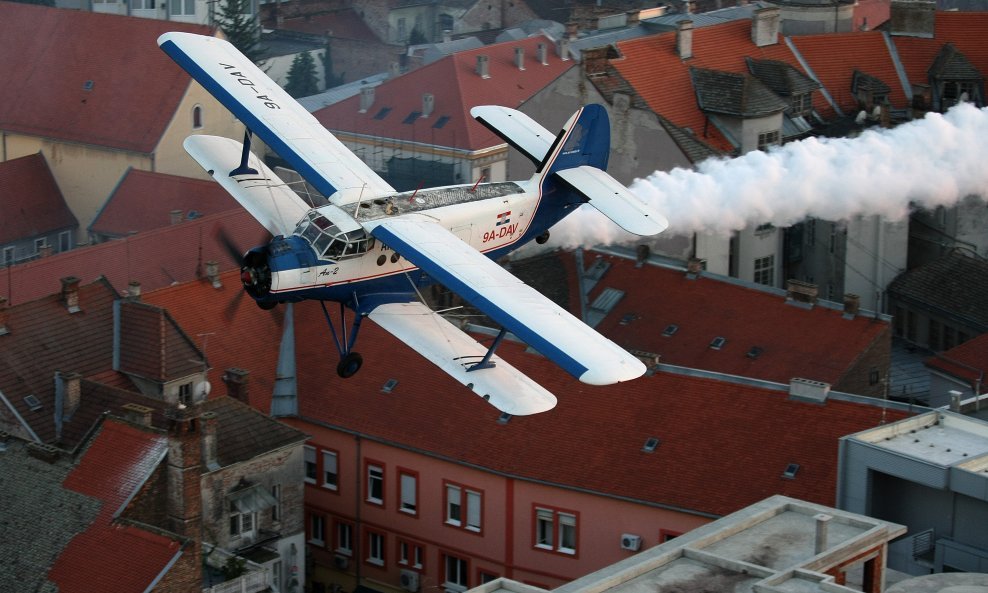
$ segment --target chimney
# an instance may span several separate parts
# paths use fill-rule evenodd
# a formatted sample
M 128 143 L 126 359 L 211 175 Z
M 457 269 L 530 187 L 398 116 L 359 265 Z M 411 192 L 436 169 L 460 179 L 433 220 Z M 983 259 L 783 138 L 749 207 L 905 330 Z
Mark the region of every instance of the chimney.
M 0 296 L 0 336 L 10 333 L 9 329 L 7 325 L 7 317 L 8 301 L 6 297 Z
M 206 262 L 206 271 L 207 279 L 210 281 L 213 288 L 218 289 L 222 287 L 219 277 L 219 266 L 217 260 L 210 260 Z
M 518 70 L 525 70 L 524 57 L 524 48 L 520 47 L 514 47 L 514 63 Z
M 606 74 L 608 63 L 608 47 L 598 47 L 600 48 L 586 49 L 581 51 L 583 68 L 586 76 L 591 77 Z
M 890 17 L 889 21 L 891 34 L 895 36 L 907 36 L 927 38 L 932 38 L 934 33 L 936 2 L 929 0 L 892 0 L 890 7 Z
M 165 416 L 167 420 L 168 448 L 166 463 L 166 529 L 190 539 L 186 552 L 194 559 L 201 558 L 202 501 L 201 486 L 202 464 L 202 445 L 196 408 L 189 408 L 181 404 L 176 407 L 166 409 Z M 193 563 L 198 577 L 201 578 L 201 563 L 197 561 Z
M 632 10 L 626 12 L 626 27 L 632 27 L 638 25 L 640 21 L 641 10 Z
M 548 65 L 547 57 L 548 59 L 547 47 L 546 43 L 540 42 L 537 46 L 537 59 L 541 65 Z
M 688 260 L 687 265 L 687 278 L 694 279 L 702 274 L 704 264 L 704 260 L 694 257 Z
M 32 441 L 27 443 L 27 453 L 31 456 L 51 464 L 58 460 L 60 456 L 61 450 L 52 445 L 35 442 Z
M 201 415 L 202 437 L 202 461 L 207 471 L 213 471 L 220 468 L 218 460 L 218 417 L 216 412 L 206 412 Z
M 692 47 L 693 21 L 689 20 L 679 21 L 676 36 L 676 50 L 679 57 L 684 60 L 692 57 Z
M 424 93 L 422 96 L 422 106 L 421 117 L 424 118 L 429 117 L 432 113 L 434 109 L 434 105 L 435 99 L 434 95 L 430 93 Z
M 793 279 L 787 280 L 787 302 L 807 304 L 811 307 L 817 302 L 818 296 L 818 287 L 814 284 Z
M 140 301 L 141 297 L 141 285 L 139 281 L 133 280 L 129 282 L 127 292 L 127 299 L 134 301 Z
M 565 39 L 572 40 L 576 39 L 578 34 L 578 23 L 571 21 L 566 23 L 565 28 Z
M 815 533 L 815 539 L 814 554 L 818 555 L 827 549 L 828 531 L 829 522 L 832 520 L 832 516 L 822 513 L 820 513 L 814 516 L 816 528 Z
M 766 7 L 756 10 L 752 17 L 752 27 L 751 34 L 752 42 L 758 47 L 763 47 L 777 44 L 780 25 L 780 9 L 777 7 Z
M 684 5 L 684 9 L 687 14 L 694 14 L 696 11 L 695 0 L 685 0 Z
M 121 406 L 122 417 L 131 423 L 143 426 L 150 427 L 153 409 L 149 407 L 134 403 L 127 403 Z
M 388 70 L 389 78 L 394 78 L 400 75 L 401 71 L 401 65 L 397 62 L 390 62 Z
M 68 418 L 78 409 L 81 401 L 81 374 L 72 372 L 70 373 L 62 374 L 61 378 L 64 383 L 64 398 L 63 417 Z
M 486 79 L 490 78 L 488 60 L 488 55 L 478 55 L 477 60 L 476 69 L 477 73 L 481 78 Z
M 374 103 L 375 97 L 375 87 L 371 86 L 365 86 L 360 89 L 359 112 L 362 113 L 366 113 Z
M 789 394 L 790 399 L 798 400 L 813 403 L 824 403 L 827 399 L 831 386 L 823 382 L 800 378 L 792 378 L 790 381 Z
M 961 413 L 961 404 L 962 392 L 955 390 L 948 390 L 949 400 L 949 407 L 950 411 L 957 413 Z
M 636 249 L 636 260 L 635 267 L 639 268 L 643 266 L 650 256 L 650 249 L 649 245 L 645 244 L 639 244 Z
M 560 39 L 557 47 L 557 51 L 561 61 L 569 61 L 570 44 L 569 40 L 565 38 Z
M 452 34 L 451 30 L 445 29 L 442 32 L 442 41 L 443 43 L 447 43 L 451 42 L 452 38 Z
M 175 225 L 181 223 L 183 219 L 183 211 L 180 209 L 175 209 L 170 211 L 170 224 Z
M 248 380 L 248 371 L 237 368 L 231 368 L 226 370 L 222 377 L 227 389 L 227 395 L 249 405 Z
M 77 313 L 81 311 L 79 304 L 79 285 L 80 281 L 77 277 L 71 276 L 61 278 L 62 289 L 61 294 L 63 303 L 69 313 Z
M 52 246 L 46 243 L 47 244 L 42 245 L 38 248 L 39 258 L 46 258 L 50 256 L 52 252 Z
M 844 315 L 849 318 L 852 318 L 856 316 L 860 307 L 860 296 L 852 293 L 845 293 L 843 299 L 844 311 Z

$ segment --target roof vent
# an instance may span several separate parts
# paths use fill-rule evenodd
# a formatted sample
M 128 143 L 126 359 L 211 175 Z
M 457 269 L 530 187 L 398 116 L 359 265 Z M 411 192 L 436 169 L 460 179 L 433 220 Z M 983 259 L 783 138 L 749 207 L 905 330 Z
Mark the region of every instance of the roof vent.
M 422 106 L 421 117 L 425 118 L 430 116 L 434 110 L 435 98 L 433 94 L 429 93 L 424 93 L 422 96 Z
M 726 342 L 726 338 L 719 336 L 714 338 L 711 342 L 709 346 L 712 349 L 717 350 L 721 350 L 723 346 L 724 346 Z
M 498 422 L 501 424 L 507 424 L 510 420 L 512 416 L 510 413 L 506 412 L 502 412 L 498 418 Z
M 756 346 L 752 346 L 750 350 L 746 354 L 747 357 L 751 359 L 757 359 L 763 351 L 763 348 Z
M 800 400 L 812 403 L 824 403 L 829 393 L 830 385 L 823 382 L 800 378 L 793 378 L 790 382 L 790 387 L 789 391 L 790 399 Z
M 800 468 L 800 465 L 796 463 L 789 463 L 783 472 L 782 477 L 789 479 L 794 479 Z
M 375 90 L 373 86 L 365 86 L 360 89 L 359 108 L 359 113 L 366 113 L 374 103 L 375 97 Z
M 40 400 L 33 394 L 30 394 L 24 397 L 24 402 L 29 406 L 30 411 L 36 411 L 41 410 L 43 406 Z
M 520 47 L 514 47 L 514 62 L 516 67 L 520 70 L 525 70 L 524 57 L 524 48 Z
M 670 324 L 662 331 L 662 336 L 666 337 L 670 337 L 676 334 L 679 328 L 679 326 L 675 324 Z
M 537 48 L 537 59 L 541 65 L 548 65 L 547 57 L 548 57 L 547 47 L 546 43 L 538 43 Z
M 91 91 L 94 87 L 94 81 L 92 80 L 88 80 L 84 82 L 83 86 L 83 90 L 89 92 L 87 91 Z
M 652 453 L 657 447 L 660 443 L 659 439 L 655 437 L 649 437 L 643 446 L 642 451 L 648 453 Z
M 44 461 L 48 463 L 53 463 L 58 460 L 61 451 L 57 447 L 48 444 L 33 442 L 29 442 L 27 446 L 28 455 Z
M 398 383 L 398 380 L 394 379 L 390 379 L 382 386 L 381 393 L 391 393 Z
M 477 73 L 481 78 L 486 79 L 490 78 L 488 59 L 488 55 L 478 55 L 476 69 Z

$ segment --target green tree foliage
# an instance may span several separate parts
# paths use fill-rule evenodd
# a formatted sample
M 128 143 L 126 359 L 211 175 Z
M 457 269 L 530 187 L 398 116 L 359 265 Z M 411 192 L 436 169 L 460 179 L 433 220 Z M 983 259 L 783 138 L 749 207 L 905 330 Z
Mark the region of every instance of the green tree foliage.
M 296 55 L 287 76 L 287 81 L 284 89 L 292 96 L 296 98 L 313 95 L 319 92 L 317 75 L 315 63 L 311 53 L 306 50 Z
M 256 61 L 260 54 L 259 42 L 260 38 L 260 27 L 256 15 L 251 14 L 251 0 L 225 0 L 220 6 L 220 12 L 217 16 L 218 24 L 230 43 L 232 44 L 252 61 Z
M 331 41 L 327 41 L 325 48 L 324 54 L 320 56 L 323 67 L 325 84 L 325 88 L 329 89 L 340 85 L 344 83 L 345 72 L 341 73 L 337 76 L 335 73 L 332 60 L 331 45 Z
M 418 45 L 428 43 L 428 41 L 423 33 L 419 29 L 416 25 L 410 32 L 408 41 L 409 45 Z

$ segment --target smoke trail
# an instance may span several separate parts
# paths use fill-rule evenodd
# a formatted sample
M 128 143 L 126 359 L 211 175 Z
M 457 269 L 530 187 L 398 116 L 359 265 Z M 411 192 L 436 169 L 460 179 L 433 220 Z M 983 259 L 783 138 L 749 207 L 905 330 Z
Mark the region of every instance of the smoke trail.
M 634 194 L 668 218 L 670 226 L 666 233 L 683 234 L 695 232 L 725 234 L 753 225 L 768 223 L 786 227 L 809 217 L 841 222 L 857 215 L 878 214 L 893 222 L 908 216 L 911 202 L 925 208 L 953 204 L 969 194 L 988 196 L 988 165 L 983 148 L 988 144 L 988 111 L 963 103 L 943 115 L 934 113 L 891 129 L 871 128 L 855 138 L 809 138 L 765 152 L 755 151 L 733 159 L 709 159 L 700 163 L 695 170 L 675 169 L 669 172 L 656 172 L 645 179 L 636 179 L 629 187 Z M 629 243 L 642 240 L 624 232 L 586 204 L 553 228 L 549 246 L 570 248 L 582 245 Z

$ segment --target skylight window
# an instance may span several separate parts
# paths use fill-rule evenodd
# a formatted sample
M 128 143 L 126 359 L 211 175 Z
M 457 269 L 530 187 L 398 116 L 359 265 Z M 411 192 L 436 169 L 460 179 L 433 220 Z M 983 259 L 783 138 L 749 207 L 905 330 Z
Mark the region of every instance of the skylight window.
M 415 122 L 421 115 L 421 111 L 413 111 L 401 122 L 404 124 L 411 124 Z
M 94 81 L 92 80 L 88 80 L 84 82 L 83 86 L 83 90 L 86 91 L 91 91 L 94 87 Z
M 783 473 L 783 477 L 789 479 L 794 479 L 800 468 L 800 465 L 796 463 L 789 463 Z
M 374 117 L 375 120 L 382 120 L 393 110 L 389 107 L 382 107 Z
M 512 417 L 511 413 L 503 412 L 499 415 L 498 421 L 499 423 L 504 424 L 508 423 Z
M 439 117 L 432 127 L 438 129 L 443 127 L 450 121 L 450 116 L 443 116 Z
M 663 330 L 662 335 L 665 337 L 670 337 L 676 334 L 679 328 L 677 324 L 670 324 Z
M 621 325 L 628 325 L 633 321 L 639 318 L 638 314 L 633 312 L 624 314 L 618 323 Z
M 40 410 L 43 406 L 39 399 L 33 394 L 29 394 L 23 399 L 28 406 L 31 411 L 35 411 Z
M 646 441 L 642 449 L 643 452 L 651 453 L 655 450 L 660 443 L 660 439 L 653 437 L 649 437 Z
M 716 350 L 720 350 L 724 346 L 726 342 L 726 338 L 718 336 L 713 339 L 710 344 L 710 348 Z
M 758 358 L 763 351 L 763 348 L 756 346 L 752 346 L 750 350 L 745 355 L 749 358 L 754 359 Z
M 382 387 L 381 391 L 384 393 L 391 393 L 398 383 L 398 380 L 394 379 L 389 379 Z

